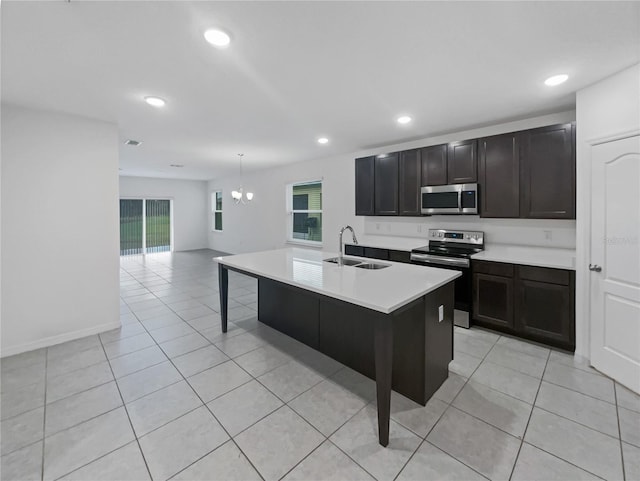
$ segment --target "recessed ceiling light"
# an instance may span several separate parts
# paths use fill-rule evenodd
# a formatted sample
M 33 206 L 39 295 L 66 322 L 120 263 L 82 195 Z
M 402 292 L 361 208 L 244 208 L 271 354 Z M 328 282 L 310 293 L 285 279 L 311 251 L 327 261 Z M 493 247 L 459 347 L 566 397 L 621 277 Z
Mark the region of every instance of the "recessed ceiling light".
M 321 144 L 327 144 L 329 141 L 329 139 L 325 137 L 322 137 L 317 139 L 317 142 Z
M 125 145 L 134 146 L 138 146 L 143 142 L 135 140 L 131 139 L 129 139 L 124 142 Z
M 229 35 L 225 32 L 221 30 L 217 29 L 209 29 L 203 34 L 207 42 L 218 48 L 223 48 L 227 47 L 230 43 L 231 39 Z
M 408 116 L 401 116 L 397 118 L 397 122 L 400 124 L 407 124 L 411 122 L 412 120 L 412 118 Z
M 166 103 L 164 99 L 157 97 L 151 96 L 147 96 L 143 99 L 145 99 L 146 103 L 152 106 L 157 107 L 163 107 Z
M 178 168 L 182 168 L 185 166 L 182 164 L 170 164 L 170 167 Z
M 558 74 L 560 75 L 555 75 L 550 77 L 545 80 L 545 85 L 550 86 L 556 86 L 563 83 L 569 78 L 568 75 L 564 74 Z

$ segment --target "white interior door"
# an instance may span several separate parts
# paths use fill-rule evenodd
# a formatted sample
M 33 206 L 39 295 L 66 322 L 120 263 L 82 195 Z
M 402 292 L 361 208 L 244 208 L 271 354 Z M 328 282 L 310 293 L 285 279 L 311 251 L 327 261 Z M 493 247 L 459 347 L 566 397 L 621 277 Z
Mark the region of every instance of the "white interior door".
M 592 223 L 590 280 L 591 298 L 591 362 L 593 366 L 636 392 L 640 391 L 640 161 L 640 135 L 629 137 L 592 146 Z

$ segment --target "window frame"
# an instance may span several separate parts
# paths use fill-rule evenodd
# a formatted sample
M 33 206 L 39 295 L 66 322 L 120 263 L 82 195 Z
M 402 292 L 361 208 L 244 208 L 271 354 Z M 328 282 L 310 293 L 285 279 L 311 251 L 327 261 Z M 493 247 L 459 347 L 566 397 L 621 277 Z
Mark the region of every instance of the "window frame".
M 223 213 L 224 205 L 223 200 L 224 198 L 222 188 L 217 190 L 213 190 L 210 197 L 211 199 L 211 231 L 219 233 L 223 232 L 224 225 L 223 218 Z M 216 222 L 215 218 L 217 213 L 220 213 L 222 228 L 220 229 L 216 229 Z M 217 195 L 220 194 L 221 207 L 218 211 L 217 206 Z
M 302 239 L 293 237 L 294 217 L 294 213 L 305 214 L 318 214 L 323 215 L 323 209 L 310 209 L 302 210 L 293 208 L 293 187 L 310 184 L 320 184 L 321 194 L 322 197 L 323 179 L 321 178 L 308 180 L 291 182 L 286 185 L 286 197 L 287 217 L 288 215 L 286 242 L 293 244 L 298 244 L 310 247 L 322 248 L 324 237 L 322 227 L 320 232 L 322 240 L 321 241 Z

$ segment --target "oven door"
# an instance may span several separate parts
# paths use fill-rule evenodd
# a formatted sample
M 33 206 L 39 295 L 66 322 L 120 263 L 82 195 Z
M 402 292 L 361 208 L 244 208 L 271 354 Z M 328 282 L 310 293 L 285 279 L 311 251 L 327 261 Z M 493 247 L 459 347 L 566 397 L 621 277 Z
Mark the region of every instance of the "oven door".
M 411 263 L 428 267 L 441 268 L 455 270 L 461 272 L 461 276 L 455 279 L 454 284 L 454 303 L 455 311 L 454 324 L 461 327 L 470 328 L 470 317 L 472 298 L 472 279 L 469 259 L 448 257 L 428 254 L 416 253 L 411 253 Z

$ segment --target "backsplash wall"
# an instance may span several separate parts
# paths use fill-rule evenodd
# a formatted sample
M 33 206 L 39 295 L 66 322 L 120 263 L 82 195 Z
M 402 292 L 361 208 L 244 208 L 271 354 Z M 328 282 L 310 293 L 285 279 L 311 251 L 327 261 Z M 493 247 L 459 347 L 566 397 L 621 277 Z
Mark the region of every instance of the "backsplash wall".
M 439 228 L 443 229 L 481 231 L 485 233 L 485 244 L 505 244 L 575 249 L 576 243 L 576 220 L 514 219 L 489 219 L 476 216 L 427 216 L 423 217 L 364 217 L 364 233 L 368 235 L 381 235 L 424 238 L 426 243 L 428 230 Z

